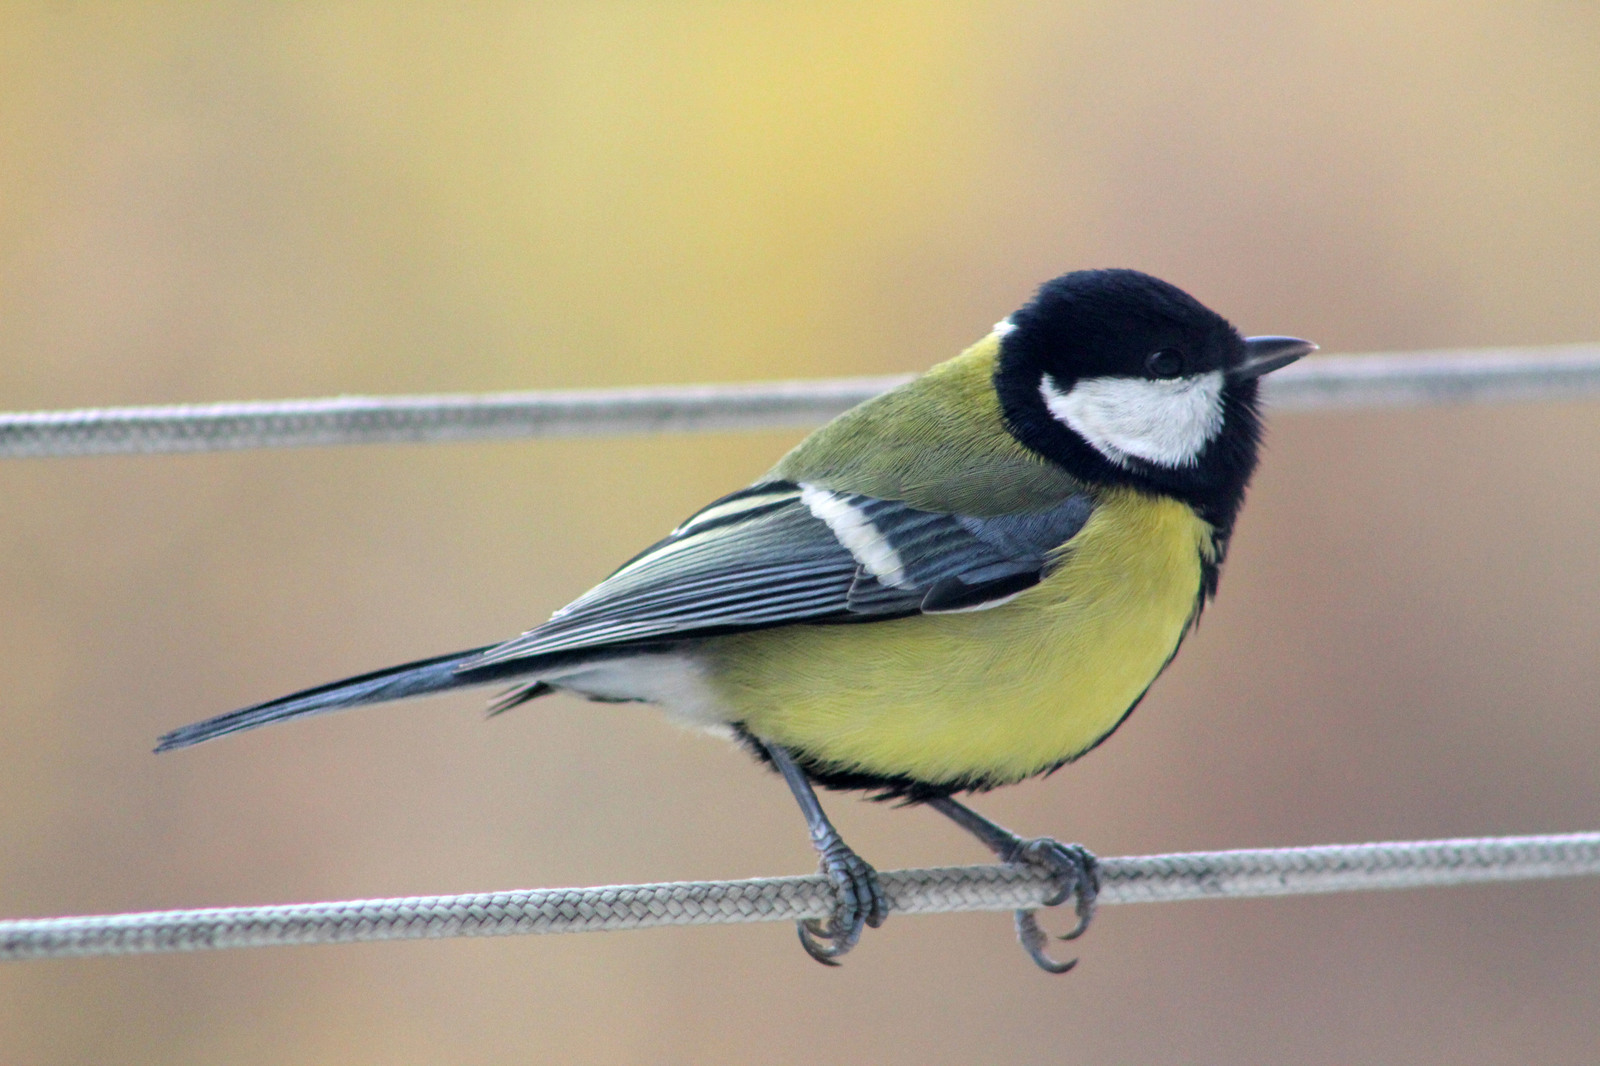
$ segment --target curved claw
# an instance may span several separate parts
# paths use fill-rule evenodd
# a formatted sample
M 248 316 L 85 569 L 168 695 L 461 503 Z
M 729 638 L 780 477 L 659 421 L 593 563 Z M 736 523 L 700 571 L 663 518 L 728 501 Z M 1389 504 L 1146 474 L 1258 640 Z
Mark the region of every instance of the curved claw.
M 889 902 L 882 891 L 875 869 L 846 847 L 840 845 L 823 851 L 820 871 L 833 883 L 836 896 L 835 912 L 825 924 L 819 919 L 806 919 L 797 923 L 797 931 L 803 947 L 811 957 L 826 965 L 838 965 L 838 959 L 852 949 L 859 940 L 865 926 L 879 927 L 887 917 Z
M 1093 918 L 1099 887 L 1099 871 L 1096 857 L 1080 845 L 1063 844 L 1050 838 L 1039 838 L 1024 842 L 1010 861 L 1027 863 L 1045 868 L 1057 877 L 1061 888 L 1044 902 L 1044 906 L 1057 906 L 1073 898 L 1077 923 L 1058 939 L 1073 940 L 1083 935 Z M 1045 951 L 1048 941 L 1032 910 L 1018 910 L 1014 916 L 1020 942 L 1034 962 L 1049 973 L 1066 973 L 1076 964 L 1076 959 L 1062 963 L 1051 959 Z
M 1031 910 L 1017 910 L 1014 915 L 1015 925 L 1020 943 L 1029 956 L 1041 969 L 1053 974 L 1063 974 L 1073 969 L 1078 963 L 1077 957 L 1064 961 L 1058 961 L 1050 957 L 1046 950 L 1049 938 L 1037 922 L 1036 912 Z
M 804 950 L 816 961 L 829 966 L 840 966 L 839 957 L 851 950 L 860 938 L 865 922 L 859 917 L 847 928 L 841 930 L 836 916 L 825 925 L 819 919 L 807 919 L 797 922 L 797 931 Z

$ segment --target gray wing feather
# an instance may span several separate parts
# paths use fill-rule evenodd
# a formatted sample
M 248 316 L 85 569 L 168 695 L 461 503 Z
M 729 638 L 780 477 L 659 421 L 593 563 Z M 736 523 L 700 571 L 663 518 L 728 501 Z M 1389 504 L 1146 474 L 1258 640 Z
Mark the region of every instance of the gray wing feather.
M 977 609 L 1000 601 L 1037 582 L 1050 567 L 1054 553 L 1082 528 L 1093 508 L 1088 496 L 1074 496 L 1046 511 L 985 518 L 920 511 L 899 502 L 846 493 L 830 494 L 857 516 L 866 532 L 891 549 L 900 566 L 893 583 L 880 579 L 803 500 L 798 486 L 768 483 L 714 503 L 537 628 L 461 665 L 463 674 L 511 660 L 579 650 L 807 622 L 864 622 L 922 612 Z

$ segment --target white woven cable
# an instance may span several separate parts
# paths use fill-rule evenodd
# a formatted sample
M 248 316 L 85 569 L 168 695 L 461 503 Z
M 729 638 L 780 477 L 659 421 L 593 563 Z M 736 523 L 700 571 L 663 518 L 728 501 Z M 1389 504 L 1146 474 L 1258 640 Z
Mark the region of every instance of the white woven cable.
M 428 396 L 359 397 L 0 414 L 0 458 L 111 454 L 144 454 L 304 446 L 809 427 L 910 378 L 899 376 L 745 384 Z M 1278 410 L 1346 409 L 1559 399 L 1600 394 L 1600 344 L 1314 357 L 1266 378 L 1265 395 Z
M 0 414 L 0 458 L 111 454 L 146 454 L 330 445 L 454 441 L 752 429 L 813 426 L 910 378 L 901 376 L 789 382 L 451 395 L 333 398 Z
M 215 948 L 636 929 L 658 926 L 794 920 L 829 916 L 833 892 L 824 878 L 816 876 L 521 891 L 484 894 L 0 921 L 0 961 L 186 951 Z M 1101 859 L 1101 904 L 1407 888 L 1600 874 L 1600 831 L 1572 834 L 1207 852 Z M 893 910 L 904 914 L 1033 908 L 1055 890 L 1047 874 L 1035 869 L 997 865 L 888 871 L 879 875 Z

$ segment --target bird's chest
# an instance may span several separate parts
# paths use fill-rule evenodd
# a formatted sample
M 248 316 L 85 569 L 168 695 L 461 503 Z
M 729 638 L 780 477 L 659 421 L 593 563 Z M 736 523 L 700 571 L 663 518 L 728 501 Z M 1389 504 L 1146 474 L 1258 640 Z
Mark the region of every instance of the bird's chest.
M 966 613 L 923 616 L 863 625 L 799 626 L 736 637 L 713 661 L 713 678 L 730 712 L 756 733 L 844 769 L 931 782 L 1018 780 L 1082 753 L 1112 731 L 1172 656 L 1196 610 L 1204 555 L 1211 552 L 1211 529 L 1190 510 L 1177 502 L 1120 491 L 1107 496 L 1043 582 L 1002 606 Z

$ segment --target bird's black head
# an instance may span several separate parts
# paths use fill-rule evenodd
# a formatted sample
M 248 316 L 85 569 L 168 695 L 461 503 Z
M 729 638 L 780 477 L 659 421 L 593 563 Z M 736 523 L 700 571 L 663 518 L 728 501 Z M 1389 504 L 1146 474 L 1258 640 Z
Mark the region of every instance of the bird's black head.
M 1256 379 L 1314 349 L 1310 343 L 1283 337 L 1244 338 L 1224 319 L 1172 285 L 1131 269 L 1072 272 L 1042 285 L 1034 299 L 998 326 L 1002 351 L 994 380 L 1010 430 L 1023 444 L 1091 484 L 1126 485 L 1183 499 L 1227 537 L 1255 465 L 1260 435 Z

